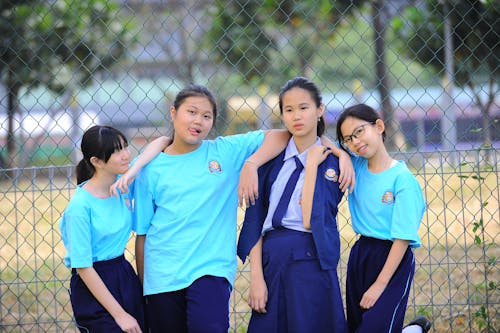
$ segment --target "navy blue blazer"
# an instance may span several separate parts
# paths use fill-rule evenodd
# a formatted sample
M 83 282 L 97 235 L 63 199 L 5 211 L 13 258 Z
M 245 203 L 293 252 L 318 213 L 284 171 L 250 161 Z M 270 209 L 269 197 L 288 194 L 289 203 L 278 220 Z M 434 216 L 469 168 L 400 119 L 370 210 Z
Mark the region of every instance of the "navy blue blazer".
M 319 166 L 313 200 L 311 219 L 311 229 L 321 266 L 324 270 L 336 269 L 340 256 L 340 241 L 336 218 L 338 210 L 338 205 L 342 198 L 343 194 L 339 187 L 338 179 L 339 171 L 338 158 L 330 154 Z M 268 212 L 270 191 L 273 184 L 284 163 L 285 150 L 281 154 L 258 169 L 259 180 L 259 197 L 254 205 L 247 208 L 242 228 L 238 239 L 237 254 L 244 263 L 250 251 L 256 243 L 261 235 L 263 224 Z

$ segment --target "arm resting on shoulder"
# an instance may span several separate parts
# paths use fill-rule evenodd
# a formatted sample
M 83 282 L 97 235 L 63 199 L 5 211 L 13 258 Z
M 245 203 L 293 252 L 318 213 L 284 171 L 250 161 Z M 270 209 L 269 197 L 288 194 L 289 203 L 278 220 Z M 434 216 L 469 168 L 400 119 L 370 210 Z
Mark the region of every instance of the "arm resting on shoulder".
M 350 155 L 345 151 L 333 143 L 330 139 L 323 135 L 321 139 L 322 144 L 330 148 L 332 153 L 339 158 L 339 167 L 340 171 L 339 180 L 339 186 L 344 193 L 349 187 L 351 194 L 353 190 L 355 185 L 355 174 Z
M 128 169 L 126 173 L 121 176 L 116 182 L 111 185 L 110 190 L 111 195 L 118 196 L 117 188 L 123 193 L 128 193 L 128 187 L 132 182 L 135 178 L 137 174 L 143 167 L 157 156 L 161 152 L 167 147 L 171 140 L 170 137 L 162 136 L 157 138 L 147 145 L 144 150 L 139 156 L 133 165 Z
M 317 170 L 319 165 L 325 160 L 327 156 L 330 152 L 327 147 L 318 145 L 310 148 L 308 152 L 306 161 L 304 181 L 302 189 L 301 202 L 302 217 L 303 221 L 303 225 L 305 229 L 310 230 L 311 226 L 310 222 L 311 218 L 314 194 L 317 176 Z
M 246 160 L 240 173 L 240 178 L 238 188 L 238 200 L 240 208 L 245 203 L 247 207 L 255 204 L 255 201 L 258 197 L 258 179 L 257 172 L 258 168 L 272 159 L 285 149 L 290 138 L 290 133 L 286 130 L 270 130 L 264 132 L 265 137 L 263 142 L 259 149 Z

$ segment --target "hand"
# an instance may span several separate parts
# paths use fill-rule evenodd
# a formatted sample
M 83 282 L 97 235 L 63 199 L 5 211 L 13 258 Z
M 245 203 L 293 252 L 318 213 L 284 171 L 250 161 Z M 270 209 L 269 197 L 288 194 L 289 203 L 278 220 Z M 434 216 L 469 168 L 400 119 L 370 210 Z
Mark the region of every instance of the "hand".
M 255 278 L 250 280 L 250 287 L 248 303 L 251 308 L 255 311 L 261 313 L 266 313 L 266 306 L 268 299 L 268 290 L 264 278 L 256 279 Z
M 119 315 L 115 320 L 118 325 L 122 330 L 123 331 L 129 333 L 142 333 L 142 331 L 136 319 L 129 314 L 125 312 L 124 313 Z
M 323 162 L 331 151 L 328 147 L 320 145 L 315 145 L 308 150 L 307 155 L 306 164 L 311 166 L 316 167 Z
M 240 176 L 238 188 L 238 203 L 239 207 L 243 207 L 244 203 L 248 207 L 255 204 L 255 201 L 258 197 L 258 172 L 257 174 L 258 167 L 255 163 L 251 162 L 245 162 L 240 173 Z
M 349 188 L 349 192 L 352 193 L 355 185 L 355 174 L 351 158 L 347 152 L 341 152 L 339 158 L 339 166 L 340 170 L 339 181 L 340 190 L 345 191 Z
M 360 307 L 364 309 L 370 309 L 377 301 L 382 293 L 385 289 L 386 286 L 382 284 L 375 282 L 375 283 L 371 285 L 369 289 L 363 294 L 360 304 Z
M 119 179 L 110 186 L 110 194 L 116 197 L 119 197 L 118 190 L 122 193 L 128 193 L 128 189 L 129 185 L 134 181 L 135 175 L 128 174 L 130 173 L 128 172 L 124 173 Z

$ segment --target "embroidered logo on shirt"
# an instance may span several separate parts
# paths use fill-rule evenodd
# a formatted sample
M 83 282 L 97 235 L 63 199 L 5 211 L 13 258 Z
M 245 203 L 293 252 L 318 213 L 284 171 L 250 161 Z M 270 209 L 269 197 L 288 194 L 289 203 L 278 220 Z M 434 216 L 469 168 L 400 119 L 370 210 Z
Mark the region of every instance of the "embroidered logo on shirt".
M 338 180 L 338 175 L 336 173 L 335 169 L 331 168 L 328 168 L 325 172 L 324 176 L 325 176 L 326 179 L 330 181 L 337 182 Z
M 387 191 L 383 194 L 382 199 L 382 203 L 387 204 L 393 204 L 395 200 L 395 199 L 394 195 L 392 191 Z
M 210 173 L 221 173 L 222 171 L 221 167 L 218 161 L 214 160 L 211 160 L 208 166 Z

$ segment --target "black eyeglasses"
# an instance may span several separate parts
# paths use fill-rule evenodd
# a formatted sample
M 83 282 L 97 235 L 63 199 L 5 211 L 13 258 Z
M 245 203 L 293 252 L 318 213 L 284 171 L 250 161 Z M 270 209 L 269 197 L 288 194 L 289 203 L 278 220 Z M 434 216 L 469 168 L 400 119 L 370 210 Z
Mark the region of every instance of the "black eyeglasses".
M 374 124 L 374 122 L 370 122 L 359 126 L 356 128 L 354 130 L 351 135 L 348 135 L 342 138 L 341 143 L 344 145 L 348 145 L 352 143 L 353 138 L 359 139 L 364 133 L 365 131 L 365 126 Z

